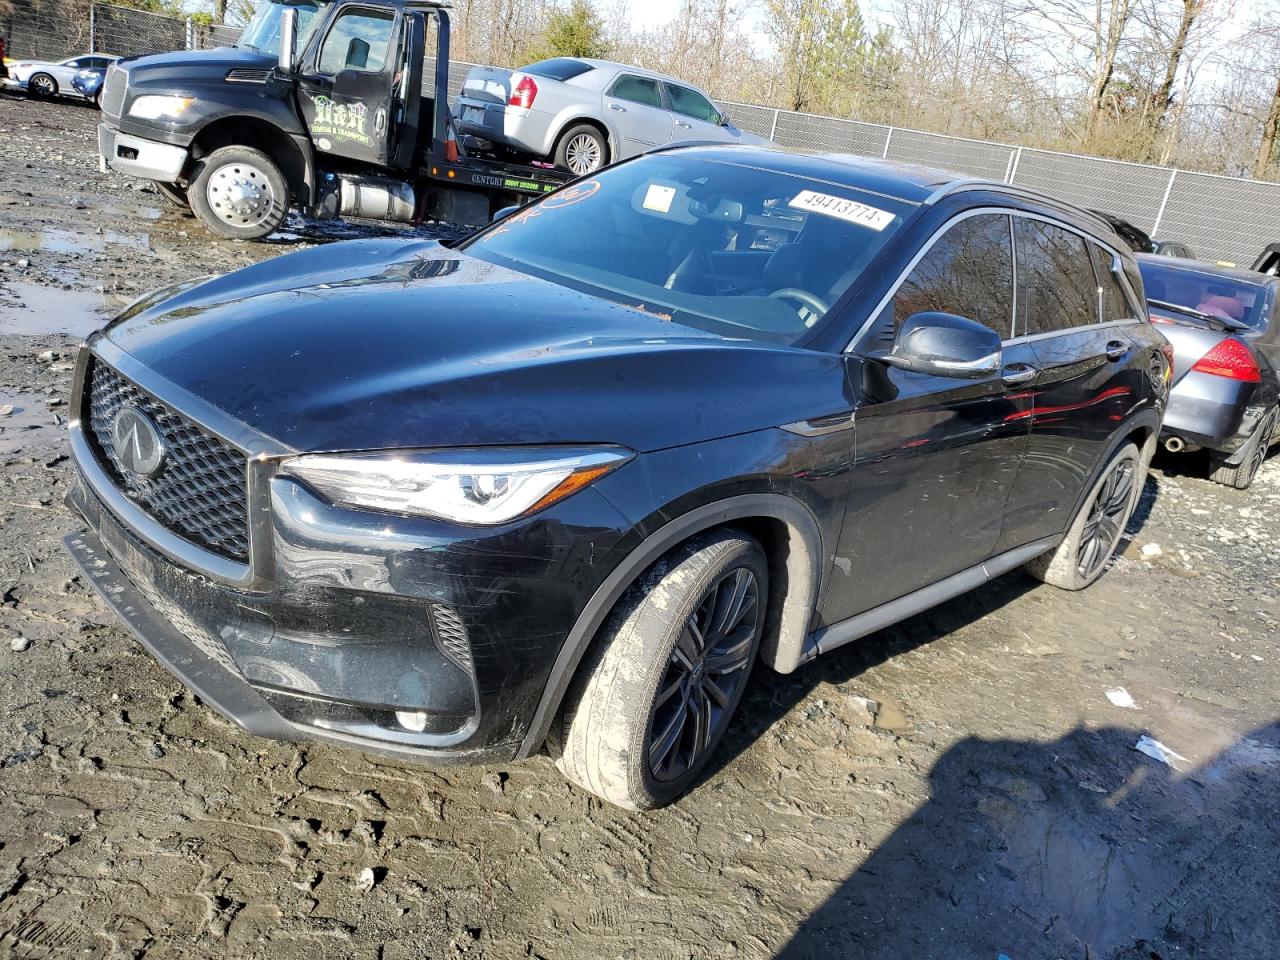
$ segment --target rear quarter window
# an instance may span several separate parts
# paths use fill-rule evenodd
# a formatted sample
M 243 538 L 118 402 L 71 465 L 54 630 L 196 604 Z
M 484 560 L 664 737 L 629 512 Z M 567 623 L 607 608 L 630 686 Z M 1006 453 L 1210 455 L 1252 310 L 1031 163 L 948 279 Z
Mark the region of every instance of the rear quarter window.
M 595 69 L 592 65 L 572 58 L 554 58 L 538 62 L 523 68 L 520 72 L 564 82 L 586 74 Z

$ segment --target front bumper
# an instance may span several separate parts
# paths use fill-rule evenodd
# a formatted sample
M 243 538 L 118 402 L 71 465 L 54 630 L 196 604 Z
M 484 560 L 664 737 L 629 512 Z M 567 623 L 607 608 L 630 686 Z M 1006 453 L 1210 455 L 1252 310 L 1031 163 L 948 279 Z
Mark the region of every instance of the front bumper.
M 98 126 L 99 152 L 103 166 L 121 174 L 171 183 L 180 179 L 189 159 L 189 151 L 184 147 L 160 143 L 120 132 L 105 122 Z

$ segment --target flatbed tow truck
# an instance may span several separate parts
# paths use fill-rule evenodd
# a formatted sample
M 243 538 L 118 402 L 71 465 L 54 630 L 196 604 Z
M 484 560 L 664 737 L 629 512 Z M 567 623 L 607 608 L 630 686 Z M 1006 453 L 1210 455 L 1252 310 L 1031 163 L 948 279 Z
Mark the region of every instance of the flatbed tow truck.
M 117 172 L 153 180 L 169 201 L 188 206 L 214 234 L 241 241 L 265 238 L 280 227 L 291 208 L 321 219 L 344 217 L 410 223 L 431 219 L 471 226 L 484 224 L 498 211 L 550 192 L 574 177 L 545 163 L 522 163 L 471 154 L 459 143 L 447 103 L 450 29 L 449 0 L 265 0 L 236 47 L 156 55 L 117 62 L 107 73 L 100 101 L 104 118 L 98 129 L 101 164 Z

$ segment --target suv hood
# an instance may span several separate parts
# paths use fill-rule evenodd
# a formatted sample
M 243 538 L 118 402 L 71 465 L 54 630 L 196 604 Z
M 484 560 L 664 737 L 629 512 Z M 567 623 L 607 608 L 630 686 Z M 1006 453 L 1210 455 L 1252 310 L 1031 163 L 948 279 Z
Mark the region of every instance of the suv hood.
M 334 244 L 270 261 L 212 280 L 144 298 L 106 328 L 104 335 L 157 375 L 265 435 L 299 451 L 317 451 L 509 444 L 608 442 L 644 451 L 747 432 L 820 415 L 819 384 L 841 404 L 842 358 L 811 351 L 729 340 L 502 268 L 428 241 L 374 240 Z

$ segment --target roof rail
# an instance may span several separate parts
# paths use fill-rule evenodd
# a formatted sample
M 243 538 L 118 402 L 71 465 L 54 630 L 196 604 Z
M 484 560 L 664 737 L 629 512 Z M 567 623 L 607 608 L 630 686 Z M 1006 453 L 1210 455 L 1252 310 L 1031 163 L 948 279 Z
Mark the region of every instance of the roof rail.
M 942 185 L 933 191 L 924 202 L 926 206 L 934 204 L 943 198 L 952 194 L 969 191 L 987 190 L 1055 204 L 1068 207 L 1087 217 L 1105 225 L 1110 230 L 1114 229 L 1106 219 L 1093 210 L 1054 196 L 1018 185 L 994 180 L 979 178 L 969 178 L 956 180 Z

